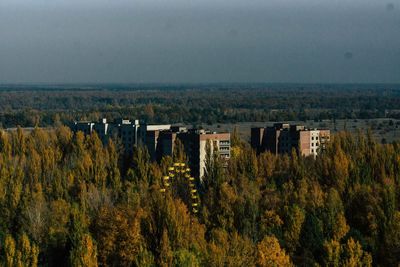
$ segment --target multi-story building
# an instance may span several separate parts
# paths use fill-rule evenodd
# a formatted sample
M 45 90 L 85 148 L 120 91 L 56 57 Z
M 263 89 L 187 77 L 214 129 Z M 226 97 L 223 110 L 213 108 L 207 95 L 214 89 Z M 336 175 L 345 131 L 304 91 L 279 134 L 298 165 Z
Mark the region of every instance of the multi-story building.
M 90 134 L 94 131 L 96 132 L 103 144 L 107 144 L 110 138 L 120 138 L 123 147 L 126 152 L 132 152 L 134 146 L 138 145 L 140 139 L 139 126 L 140 128 L 139 119 L 132 122 L 128 120 L 118 120 L 113 123 L 108 123 L 104 117 L 100 122 L 96 123 L 92 122 L 74 122 L 71 128 L 75 132 L 82 131 L 85 135 Z
M 205 132 L 201 132 L 197 134 L 199 141 L 199 148 L 200 146 L 198 157 L 197 159 L 197 154 L 195 160 L 199 162 L 199 168 L 198 177 L 202 178 L 205 173 L 207 149 L 206 148 L 208 142 L 210 145 L 210 153 L 215 153 L 216 149 L 220 155 L 218 156 L 227 161 L 230 157 L 230 133 L 218 133 L 214 132 L 210 133 Z
M 289 153 L 294 149 L 301 155 L 306 156 L 317 156 L 320 151 L 325 148 L 325 143 L 329 141 L 330 137 L 330 130 L 309 129 L 299 125 L 291 125 L 284 123 L 275 123 L 272 127 L 260 128 L 251 128 L 251 146 L 259 153 L 266 151 L 276 154 Z
M 74 122 L 73 127 L 72 125 L 72 130 L 75 132 L 81 131 L 82 132 L 86 135 L 92 133 L 95 123 L 87 121 L 82 121 L 78 122 Z
M 100 139 L 104 144 L 108 143 L 109 135 L 109 134 L 111 131 L 112 125 L 106 122 L 108 121 L 104 118 L 98 123 L 91 123 L 93 124 L 92 131 L 96 131 L 97 134 Z M 86 132 L 85 134 L 87 134 Z
M 114 136 L 117 135 L 120 139 L 125 151 L 129 153 L 133 152 L 133 148 L 139 144 L 140 140 L 140 125 L 139 120 L 135 120 L 131 122 L 130 120 L 123 119 L 119 119 L 121 120 L 117 120 L 113 125 L 113 127 L 111 130 L 108 138 L 110 138 L 110 136 Z
M 308 156 L 312 155 L 313 157 L 317 156 L 319 152 L 325 149 L 326 144 L 330 139 L 330 131 L 328 130 L 322 130 L 315 129 L 311 130 L 306 130 L 300 131 L 299 146 L 301 155 Z
M 210 152 L 215 154 L 216 150 L 221 158 L 226 160 L 230 158 L 230 133 L 218 133 L 192 129 L 190 130 L 174 128 L 169 131 L 162 132 L 160 136 L 159 143 L 160 145 L 158 150 L 160 157 L 167 155 L 172 156 L 176 139 L 179 139 L 183 145 L 186 154 L 194 176 L 201 178 L 203 177 L 205 173 L 207 150 L 207 143 L 210 143 Z
M 142 144 L 146 146 L 147 149 L 150 156 L 150 159 L 154 161 L 158 159 L 158 154 L 159 146 L 158 144 L 159 140 L 159 136 L 161 132 L 168 131 L 171 129 L 171 125 L 143 125 L 141 129 L 141 137 Z
M 178 136 L 180 136 L 188 131 L 186 127 L 176 126 L 172 126 L 169 130 L 165 131 L 161 131 L 159 137 L 159 142 L 157 148 L 157 158 L 155 158 L 159 161 L 164 156 L 169 155 L 167 156 L 172 156 L 175 148 L 175 142 Z
M 71 128 L 74 132 L 81 131 L 85 134 L 91 134 L 94 130 L 104 144 L 107 144 L 110 138 L 119 138 L 125 151 L 128 152 L 132 152 L 134 147 L 140 145 L 146 146 L 152 158 L 156 158 L 155 154 L 158 140 L 158 136 L 161 131 L 170 130 L 172 125 L 148 125 L 137 120 L 132 121 L 124 119 L 119 119 L 112 123 L 108 123 L 106 119 L 104 118 L 97 123 L 84 121 L 80 122 L 74 122 Z
M 107 123 L 107 119 L 102 119 L 99 123 L 85 122 L 75 122 L 72 128 L 75 131 L 81 131 L 88 135 L 95 131 L 104 144 L 108 143 L 109 138 L 119 138 L 126 153 L 131 153 L 134 147 L 141 145 L 146 146 L 152 161 L 161 160 L 163 156 L 172 156 L 173 154 L 176 139 L 179 139 L 182 143 L 194 176 L 202 178 L 204 174 L 207 150 L 207 143 L 210 143 L 210 152 L 213 153 L 218 150 L 219 156 L 224 159 L 230 158 L 230 133 L 218 133 L 192 129 L 188 131 L 185 127 L 166 125 L 154 125 L 140 124 L 138 120 L 132 122 L 128 120 L 119 120 L 113 123 Z

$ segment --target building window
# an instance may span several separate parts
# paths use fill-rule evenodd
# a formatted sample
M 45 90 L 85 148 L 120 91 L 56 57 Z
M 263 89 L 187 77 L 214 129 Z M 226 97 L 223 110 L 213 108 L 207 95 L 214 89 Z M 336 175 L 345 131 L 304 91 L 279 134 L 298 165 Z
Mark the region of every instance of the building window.
M 314 153 L 314 149 L 311 149 L 311 152 Z
M 317 135 L 316 140 L 318 140 L 318 136 Z
M 311 137 L 311 140 L 314 140 L 314 137 Z

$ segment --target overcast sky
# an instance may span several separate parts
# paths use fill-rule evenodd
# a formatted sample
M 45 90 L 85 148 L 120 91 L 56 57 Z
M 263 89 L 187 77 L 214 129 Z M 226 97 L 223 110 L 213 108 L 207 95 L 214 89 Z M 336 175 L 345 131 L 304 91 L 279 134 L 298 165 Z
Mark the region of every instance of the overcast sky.
M 0 83 L 70 83 L 93 82 L 149 83 L 160 82 L 176 83 L 217 82 L 332 82 L 336 83 L 359 82 L 400 83 L 400 0 L 189 0 L 0 0 Z

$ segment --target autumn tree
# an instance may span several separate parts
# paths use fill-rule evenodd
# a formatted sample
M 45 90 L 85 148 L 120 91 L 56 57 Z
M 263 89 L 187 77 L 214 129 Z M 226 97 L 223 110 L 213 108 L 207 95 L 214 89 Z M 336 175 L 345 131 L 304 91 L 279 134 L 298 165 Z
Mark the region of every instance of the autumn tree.
M 28 237 L 24 232 L 15 242 L 14 238 L 10 235 L 6 235 L 4 243 L 4 250 L 5 266 L 13 267 L 16 266 L 25 266 L 34 267 L 38 266 L 38 262 L 39 250 L 38 246 L 31 242 Z
M 124 266 L 133 264 L 140 250 L 140 246 L 142 238 L 140 232 L 140 222 L 141 216 L 139 210 L 135 213 L 123 208 L 109 207 L 105 206 L 101 208 L 95 221 L 91 227 L 97 242 L 97 249 L 99 254 L 98 258 L 101 265 L 120 265 Z
M 290 259 L 289 255 L 286 254 L 285 250 L 281 248 L 279 243 L 276 237 L 272 236 L 266 236 L 261 242 L 257 244 L 257 266 L 274 267 L 288 267 L 293 266 Z

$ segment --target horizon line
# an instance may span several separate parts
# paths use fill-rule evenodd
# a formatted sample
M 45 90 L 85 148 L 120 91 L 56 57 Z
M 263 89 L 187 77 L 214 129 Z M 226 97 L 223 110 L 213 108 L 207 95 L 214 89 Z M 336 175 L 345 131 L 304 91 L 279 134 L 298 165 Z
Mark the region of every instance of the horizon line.
M 0 87 L 11 86 L 113 86 L 111 85 L 118 86 L 188 86 L 199 85 L 203 86 L 212 85 L 279 85 L 400 85 L 400 82 L 4 82 L 0 82 Z

